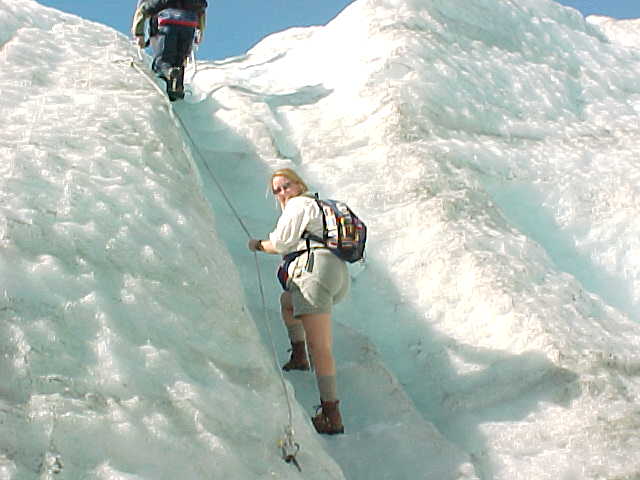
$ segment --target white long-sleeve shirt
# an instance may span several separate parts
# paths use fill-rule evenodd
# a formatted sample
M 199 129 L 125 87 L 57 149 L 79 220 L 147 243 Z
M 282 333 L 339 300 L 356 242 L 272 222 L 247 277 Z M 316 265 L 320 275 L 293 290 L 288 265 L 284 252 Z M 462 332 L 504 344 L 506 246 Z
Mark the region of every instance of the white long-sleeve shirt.
M 314 198 L 307 195 L 301 195 L 288 200 L 273 232 L 269 233 L 269 239 L 276 250 L 283 255 L 296 251 L 307 249 L 306 240 L 302 239 L 302 235 L 306 231 L 318 236 L 322 237 L 323 229 L 322 214 Z M 311 245 L 320 245 L 320 243 L 311 241 Z

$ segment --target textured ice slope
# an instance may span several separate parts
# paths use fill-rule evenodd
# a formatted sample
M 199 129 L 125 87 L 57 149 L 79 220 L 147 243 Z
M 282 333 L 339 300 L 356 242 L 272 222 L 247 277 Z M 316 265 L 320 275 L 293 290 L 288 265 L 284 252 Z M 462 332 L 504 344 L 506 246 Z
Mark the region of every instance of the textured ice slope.
M 295 470 L 280 459 L 277 442 L 288 419 L 278 375 L 246 309 L 237 270 L 213 228 L 215 216 L 202 197 L 198 175 L 162 99 L 128 64 L 133 52 L 124 37 L 107 28 L 25 2 L 0 1 L 2 112 L 0 202 L 0 479 L 54 478 L 147 479 L 258 478 L 299 478 Z M 343 478 L 338 466 L 325 454 L 300 407 L 293 405 L 299 440 L 306 446 L 299 458 L 309 479 Z
M 485 479 L 634 478 L 640 469 L 633 452 L 638 448 L 637 430 L 640 256 L 638 223 L 638 114 L 640 107 L 640 58 L 637 51 L 609 41 L 599 28 L 586 22 L 577 12 L 548 1 L 356 1 L 325 28 L 291 30 L 265 39 L 246 56 L 208 65 L 197 77 L 201 89 L 214 91 L 210 100 L 215 120 L 243 137 L 265 167 L 295 166 L 324 194 L 346 199 L 371 223 L 370 266 L 357 277 L 353 297 L 339 312 L 338 319 L 373 339 L 385 362 L 424 417 L 450 440 L 471 454 L 478 475 Z M 245 178 L 224 177 L 246 200 L 246 215 L 256 215 L 254 228 L 267 232 L 269 227 L 255 209 L 262 183 L 244 191 Z M 357 396 L 348 402 L 367 402 Z
M 614 42 L 575 12 L 548 1 L 358 0 L 326 27 L 294 29 L 267 38 L 245 56 L 201 65 L 196 80 L 200 103 L 175 105 L 198 146 L 191 153 L 158 92 L 128 66 L 131 49 L 114 31 L 25 2 L 0 1 L 3 129 L 0 198 L 0 320 L 0 479 L 8 478 L 300 478 L 296 469 L 280 460 L 276 444 L 286 420 L 286 403 L 270 353 L 253 257 L 246 250 L 246 237 L 214 181 L 218 180 L 256 238 L 271 230 L 278 213 L 265 188 L 269 168 L 294 166 L 324 195 L 346 199 L 371 226 L 367 268 L 355 269 L 352 296 L 336 310 L 336 357 L 347 434 L 334 439 L 316 436 L 307 416 L 317 399 L 312 374 L 288 374 L 304 478 L 393 479 L 621 479 L 638 477 L 639 324 L 638 165 L 639 59 L 637 50 Z M 277 319 L 277 288 L 271 275 L 276 258 L 260 257 L 269 315 L 282 357 L 287 343 Z

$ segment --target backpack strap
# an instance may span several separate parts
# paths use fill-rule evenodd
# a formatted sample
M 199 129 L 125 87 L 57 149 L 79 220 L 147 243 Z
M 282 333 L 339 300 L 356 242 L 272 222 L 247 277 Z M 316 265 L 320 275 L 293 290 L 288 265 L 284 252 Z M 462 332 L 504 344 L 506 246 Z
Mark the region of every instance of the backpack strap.
M 328 234 L 326 224 L 326 217 L 320 201 L 318 193 L 316 192 L 313 197 L 318 207 L 322 217 L 323 231 L 323 236 L 320 237 L 305 230 L 302 235 L 302 238 L 306 240 L 306 250 L 308 254 L 307 260 L 305 268 L 309 273 L 313 270 L 314 258 L 313 250 L 319 248 L 326 248 L 326 241 Z M 321 246 L 311 247 L 310 243 L 312 240 L 324 244 Z
M 321 237 L 310 232 L 306 231 L 303 233 L 302 238 L 307 240 L 307 246 L 309 249 L 310 242 L 308 241 L 313 240 L 325 244 L 328 237 L 328 234 L 326 220 L 326 216 L 324 210 L 320 201 L 318 193 L 316 192 L 313 197 L 318 207 L 321 214 L 322 218 L 323 233 Z

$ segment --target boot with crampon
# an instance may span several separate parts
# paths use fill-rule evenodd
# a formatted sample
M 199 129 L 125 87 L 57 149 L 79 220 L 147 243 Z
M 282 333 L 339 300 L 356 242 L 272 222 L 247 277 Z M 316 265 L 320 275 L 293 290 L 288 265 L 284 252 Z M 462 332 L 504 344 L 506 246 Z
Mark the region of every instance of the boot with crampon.
M 316 416 L 312 417 L 312 421 L 317 432 L 321 434 L 327 434 L 331 435 L 344 433 L 344 427 L 342 423 L 342 420 L 338 405 L 340 400 L 330 401 L 321 401 L 321 404 L 318 408 L 319 412 Z
M 167 77 L 167 93 L 169 98 L 172 102 L 178 99 L 181 99 L 185 97 L 184 90 L 183 80 L 184 76 L 184 67 L 174 67 L 169 70 Z
M 291 342 L 291 355 L 290 360 L 281 368 L 285 371 L 296 370 L 306 371 L 310 369 L 310 365 L 307 357 L 306 346 L 305 341 Z

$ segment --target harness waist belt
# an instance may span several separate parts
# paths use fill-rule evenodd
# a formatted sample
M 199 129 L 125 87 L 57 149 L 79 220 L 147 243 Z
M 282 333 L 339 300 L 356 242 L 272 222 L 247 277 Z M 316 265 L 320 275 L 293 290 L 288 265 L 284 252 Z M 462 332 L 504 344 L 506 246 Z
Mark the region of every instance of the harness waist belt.
M 200 25 L 197 21 L 193 21 L 173 19 L 167 18 L 161 18 L 157 21 L 160 26 L 167 25 L 178 25 L 188 27 L 196 28 Z

